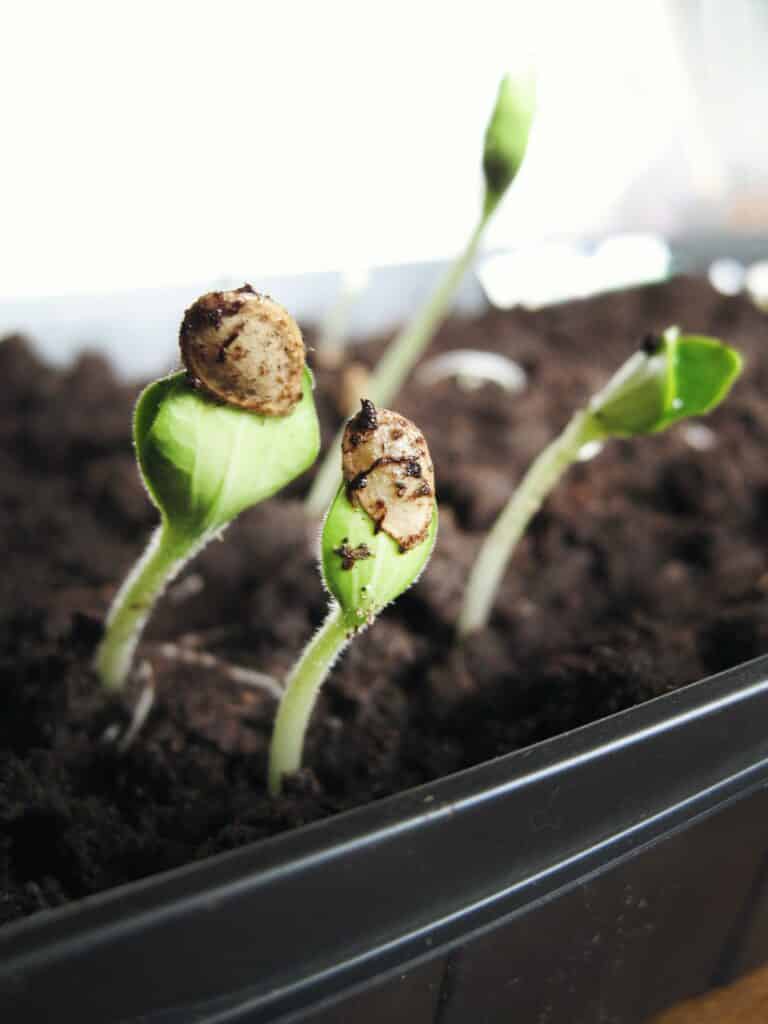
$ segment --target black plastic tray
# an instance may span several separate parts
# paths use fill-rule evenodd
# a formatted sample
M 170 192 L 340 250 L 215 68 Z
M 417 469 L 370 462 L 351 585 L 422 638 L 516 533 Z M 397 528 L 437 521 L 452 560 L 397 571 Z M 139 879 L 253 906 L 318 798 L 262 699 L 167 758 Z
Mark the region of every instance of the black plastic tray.
M 72 1020 L 79 1024 L 298 1021 L 314 1022 L 532 1022 L 574 1024 L 642 1022 L 657 1009 L 724 981 L 768 956 L 768 928 L 759 907 L 768 900 L 768 658 L 762 658 L 609 718 L 445 779 L 303 829 L 16 924 L 0 933 L 0 1019 L 10 1022 Z

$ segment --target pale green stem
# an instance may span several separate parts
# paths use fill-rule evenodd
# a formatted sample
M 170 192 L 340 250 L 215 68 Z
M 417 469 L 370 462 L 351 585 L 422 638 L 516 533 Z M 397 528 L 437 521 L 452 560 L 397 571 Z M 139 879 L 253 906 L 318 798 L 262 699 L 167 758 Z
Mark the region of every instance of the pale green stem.
M 405 380 L 450 309 L 452 301 L 469 267 L 473 264 L 483 233 L 496 205 L 486 201 L 483 212 L 464 250 L 447 271 L 426 304 L 410 324 L 405 327 L 392 341 L 369 380 L 366 394 L 359 397 L 370 399 L 374 404 L 386 407 L 397 394 Z M 340 449 L 343 432 L 343 426 L 333 441 L 312 485 L 306 501 L 307 512 L 312 516 L 318 517 L 322 515 L 334 497 L 341 481 Z
M 562 433 L 536 458 L 484 540 L 470 574 L 458 623 L 459 636 L 464 636 L 483 627 L 487 622 L 502 578 L 517 543 L 544 500 L 570 465 L 576 460 L 582 447 L 589 442 L 604 436 L 589 410 L 581 410 L 574 415 Z
M 289 677 L 276 716 L 269 757 L 269 790 L 272 797 L 281 793 L 283 776 L 296 772 L 300 769 L 305 736 L 311 715 L 320 689 L 335 661 L 347 643 L 349 630 L 339 605 L 334 602 L 325 621 L 303 652 Z
M 115 597 L 106 621 L 105 633 L 95 657 L 95 667 L 106 689 L 112 691 L 120 691 L 125 683 L 141 633 L 156 601 L 169 583 L 210 536 L 180 538 L 164 522 L 154 533 L 144 553 L 128 576 Z
M 341 465 L 341 447 L 344 430 L 344 425 L 339 430 L 330 445 L 327 453 L 315 477 L 306 499 L 306 510 L 310 517 L 320 518 L 330 504 L 339 487 L 342 478 Z
M 479 220 L 464 250 L 448 269 L 432 295 L 418 315 L 390 344 L 376 368 L 370 382 L 370 397 L 373 402 L 385 406 L 397 395 L 403 383 L 450 309 L 454 297 L 466 273 L 474 261 L 489 216 L 485 213 Z

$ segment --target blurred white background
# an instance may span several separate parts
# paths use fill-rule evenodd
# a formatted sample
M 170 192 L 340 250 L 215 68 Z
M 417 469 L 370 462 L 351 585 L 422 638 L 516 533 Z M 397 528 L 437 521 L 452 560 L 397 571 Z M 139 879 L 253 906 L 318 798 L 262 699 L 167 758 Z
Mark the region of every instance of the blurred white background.
M 489 249 L 549 237 L 593 235 L 611 228 L 656 228 L 673 233 L 695 228 L 768 229 L 765 189 L 768 166 L 764 128 L 768 12 L 762 0 L 642 0 L 426 2 L 238 2 L 25 2 L 6 9 L 0 43 L 3 150 L 0 197 L 0 296 L 7 299 L 176 285 L 448 257 L 464 242 L 479 203 L 481 139 L 499 79 L 508 66 L 534 58 L 540 72 L 540 115 L 528 162 L 486 237 Z

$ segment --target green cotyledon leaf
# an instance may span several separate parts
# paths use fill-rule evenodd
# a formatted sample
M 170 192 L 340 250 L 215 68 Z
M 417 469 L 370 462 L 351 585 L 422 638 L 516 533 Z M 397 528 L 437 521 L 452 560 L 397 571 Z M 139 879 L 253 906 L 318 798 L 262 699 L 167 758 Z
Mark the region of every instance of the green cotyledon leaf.
M 743 359 L 736 350 L 714 338 L 704 336 L 682 334 L 675 328 L 668 328 L 661 337 L 650 341 L 643 350 L 630 357 L 608 384 L 592 401 L 589 408 L 598 430 L 596 436 L 611 437 L 628 437 L 659 432 L 685 418 L 702 415 L 712 410 L 725 398 L 742 369 Z
M 314 462 L 320 447 L 319 427 L 312 395 L 312 378 L 309 369 L 303 371 L 302 398 L 287 416 L 263 416 L 217 402 L 192 388 L 183 371 L 149 385 L 138 399 L 134 420 L 134 442 L 143 480 L 152 499 L 171 528 L 178 533 L 199 533 L 223 527 L 243 510 L 277 492 Z
M 486 208 L 495 208 L 511 183 L 518 174 L 527 150 L 536 107 L 536 81 L 531 71 L 516 75 L 508 74 L 501 80 L 495 105 L 485 133 L 483 159 L 483 166 L 486 188 Z
M 345 486 L 341 485 L 325 519 L 321 539 L 321 561 L 325 584 L 342 609 L 348 629 L 357 629 L 369 624 L 382 608 L 393 601 L 416 581 L 429 560 L 437 535 L 438 515 L 436 502 L 427 535 L 421 543 L 406 551 L 401 551 L 399 543 L 382 530 L 376 531 L 376 524 L 365 510 L 350 503 Z

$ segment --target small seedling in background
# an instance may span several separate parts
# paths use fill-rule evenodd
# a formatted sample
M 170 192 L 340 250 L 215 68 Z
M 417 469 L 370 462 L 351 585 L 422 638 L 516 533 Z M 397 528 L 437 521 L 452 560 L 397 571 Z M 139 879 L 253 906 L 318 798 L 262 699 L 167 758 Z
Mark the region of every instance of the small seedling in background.
M 446 273 L 420 312 L 393 340 L 367 383 L 367 393 L 375 404 L 386 405 L 396 396 L 403 383 L 449 311 L 455 295 L 468 269 L 472 265 L 485 229 L 507 190 L 517 175 L 526 152 L 535 109 L 535 85 L 532 75 L 513 76 L 509 75 L 501 81 L 495 106 L 486 130 L 484 143 L 483 164 L 485 187 L 480 216 L 466 246 Z M 322 464 L 307 498 L 307 509 L 311 515 L 320 516 L 329 503 L 338 486 L 339 476 L 336 453 L 341 437 L 340 432 Z
M 324 582 L 333 599 L 326 620 L 304 651 L 290 675 L 277 714 L 270 751 L 269 788 L 272 796 L 280 793 L 284 776 L 300 770 L 306 730 L 320 689 L 338 656 L 355 634 L 372 623 L 381 610 L 415 582 L 429 559 L 438 529 L 432 463 L 424 437 L 413 423 L 396 413 L 376 407 L 365 399 L 360 412 L 346 424 L 342 441 L 342 483 L 325 520 L 321 538 L 321 569 Z
M 140 396 L 134 414 L 134 444 L 143 481 L 162 518 L 160 525 L 119 591 L 107 617 L 105 633 L 94 663 L 105 688 L 115 691 L 124 687 L 139 637 L 158 597 L 187 562 L 244 510 L 277 492 L 314 462 L 319 450 L 319 428 L 312 395 L 312 378 L 304 363 L 304 346 L 297 324 L 281 306 L 247 286 L 234 292 L 212 292 L 198 299 L 186 312 L 179 335 L 185 370 L 150 384 Z
M 367 288 L 370 278 L 369 268 L 360 265 L 349 268 L 340 275 L 340 288 L 335 300 L 327 312 L 320 326 L 316 343 L 316 355 L 317 365 L 329 369 L 338 369 L 344 359 L 352 313 L 357 302 Z M 350 411 L 345 408 L 344 416 Z
M 648 336 L 641 350 L 627 360 L 602 391 L 593 397 L 586 408 L 576 412 L 560 435 L 535 460 L 486 537 L 471 571 L 458 623 L 459 635 L 464 636 L 483 627 L 487 622 L 502 578 L 517 542 L 546 497 L 586 445 L 614 438 L 625 438 L 660 432 L 680 420 L 708 412 L 722 401 L 741 370 L 742 360 L 736 351 L 715 339 L 696 335 L 681 335 L 676 328 L 670 328 L 659 338 Z

